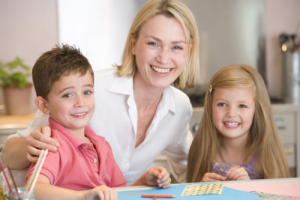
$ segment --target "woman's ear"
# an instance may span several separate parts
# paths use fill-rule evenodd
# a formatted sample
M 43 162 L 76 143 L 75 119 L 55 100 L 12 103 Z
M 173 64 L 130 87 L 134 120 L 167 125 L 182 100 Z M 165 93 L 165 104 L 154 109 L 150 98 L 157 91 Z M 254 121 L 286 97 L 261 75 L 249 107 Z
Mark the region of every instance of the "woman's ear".
M 35 103 L 39 110 L 45 114 L 50 114 L 50 111 L 48 107 L 48 103 L 43 97 L 40 96 L 36 97 L 35 102 Z
M 131 38 L 131 53 L 134 55 L 136 55 L 136 50 L 135 46 L 136 42 L 132 33 Z

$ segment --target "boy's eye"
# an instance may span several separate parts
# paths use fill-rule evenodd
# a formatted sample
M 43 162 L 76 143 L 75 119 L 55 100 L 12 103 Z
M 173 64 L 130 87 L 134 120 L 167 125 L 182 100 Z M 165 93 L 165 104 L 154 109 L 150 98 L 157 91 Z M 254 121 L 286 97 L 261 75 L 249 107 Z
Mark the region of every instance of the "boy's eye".
M 88 95 L 92 93 L 91 91 L 86 91 L 85 90 L 84 95 Z
M 223 107 L 227 106 L 226 105 L 225 103 L 218 103 L 218 106 Z
M 64 94 L 63 97 L 69 98 L 67 97 L 72 97 L 72 94 L 68 93 L 69 94 Z
M 247 108 L 247 106 L 242 104 L 238 106 L 241 108 Z

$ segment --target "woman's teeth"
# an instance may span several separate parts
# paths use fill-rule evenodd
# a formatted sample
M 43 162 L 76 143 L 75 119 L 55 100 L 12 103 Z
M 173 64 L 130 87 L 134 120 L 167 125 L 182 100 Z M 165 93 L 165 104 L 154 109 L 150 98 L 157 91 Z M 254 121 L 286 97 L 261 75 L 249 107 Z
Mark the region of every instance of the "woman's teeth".
M 80 113 L 76 114 L 70 114 L 73 116 L 82 116 L 86 114 L 87 113 Z
M 226 126 L 231 127 L 238 127 L 239 125 L 239 123 L 224 123 Z
M 151 68 L 155 71 L 159 73 L 168 73 L 171 69 L 172 68 L 168 69 L 164 69 L 151 66 Z

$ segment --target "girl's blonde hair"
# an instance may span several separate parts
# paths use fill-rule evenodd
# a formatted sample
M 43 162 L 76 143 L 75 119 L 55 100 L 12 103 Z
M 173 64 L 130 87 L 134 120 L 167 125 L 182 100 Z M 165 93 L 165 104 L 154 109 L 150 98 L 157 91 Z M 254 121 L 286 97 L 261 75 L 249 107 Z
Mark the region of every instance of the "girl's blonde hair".
M 131 44 L 131 36 L 133 36 L 133 39 L 137 41 L 142 26 L 144 22 L 153 17 L 157 15 L 164 15 L 167 17 L 173 17 L 177 19 L 182 26 L 185 32 L 188 45 L 192 44 L 192 48 L 189 52 L 189 58 L 185 65 L 183 71 L 178 78 L 174 81 L 173 85 L 178 88 L 193 87 L 195 82 L 196 77 L 199 72 L 199 48 L 198 33 L 196 24 L 193 15 L 186 5 L 178 0 L 150 0 L 140 9 L 133 22 L 128 35 L 122 57 L 122 65 L 116 65 L 117 69 L 117 75 L 120 77 L 126 75 L 130 77 L 134 76 L 137 70 L 136 62 L 135 57 L 131 52 L 132 49 Z
M 211 162 L 217 160 L 221 154 L 220 150 L 223 145 L 222 142 L 221 135 L 213 124 L 212 105 L 214 89 L 219 88 L 238 88 L 249 89 L 253 92 L 253 96 L 255 103 L 255 112 L 252 124 L 246 145 L 246 150 L 244 160 L 245 165 L 252 158 L 255 156 L 258 163 L 263 174 L 264 178 L 281 178 L 290 177 L 290 175 L 284 151 L 273 116 L 271 105 L 267 90 L 264 81 L 258 72 L 252 67 L 244 65 L 232 65 L 219 70 L 213 77 L 210 82 L 210 86 L 206 92 L 203 116 L 200 123 L 199 128 L 195 136 L 190 149 L 188 159 L 187 182 L 194 182 L 201 181 L 205 173 L 211 172 Z

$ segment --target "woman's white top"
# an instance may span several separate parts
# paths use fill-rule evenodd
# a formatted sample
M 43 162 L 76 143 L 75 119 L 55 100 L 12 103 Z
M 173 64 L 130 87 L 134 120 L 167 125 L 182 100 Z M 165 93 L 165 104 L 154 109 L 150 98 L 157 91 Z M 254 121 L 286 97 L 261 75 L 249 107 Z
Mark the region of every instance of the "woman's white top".
M 135 149 L 138 117 L 137 107 L 134 99 L 133 86 L 133 78 L 123 77 L 117 77 L 115 68 L 111 68 L 95 72 L 94 78 L 95 100 L 96 104 L 94 114 L 88 125 L 94 130 L 96 134 L 103 136 L 111 145 L 115 159 L 123 173 L 127 181 L 127 185 L 131 185 L 137 181 L 146 171 L 159 154 L 163 151 L 167 156 L 172 173 L 179 182 L 185 181 L 187 160 L 190 143 L 188 139 L 189 135 L 189 123 L 192 113 L 192 108 L 189 98 L 182 92 L 172 86 L 166 87 L 154 117 L 147 131 L 145 140 Z M 42 125 L 47 125 L 49 116 L 44 114 L 38 110 L 34 119 L 25 130 L 19 131 L 10 137 L 26 137 L 30 135 L 31 131 Z

